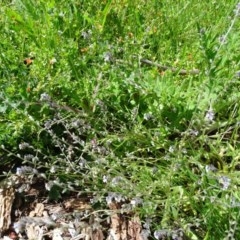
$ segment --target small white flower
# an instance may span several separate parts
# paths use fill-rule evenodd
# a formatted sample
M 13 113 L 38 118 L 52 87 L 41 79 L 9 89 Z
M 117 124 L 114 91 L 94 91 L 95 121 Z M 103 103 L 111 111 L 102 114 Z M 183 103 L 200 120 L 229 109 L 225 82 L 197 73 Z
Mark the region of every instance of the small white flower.
M 199 131 L 197 130 L 192 130 L 194 129 L 190 130 L 190 135 L 194 136 L 198 136 L 199 135 Z
M 30 184 L 23 184 L 17 189 L 15 190 L 20 193 L 27 192 L 30 190 Z
M 42 93 L 40 96 L 40 101 L 50 101 L 51 99 L 51 97 L 46 93 Z
M 227 42 L 226 35 L 223 35 L 219 37 L 219 41 L 221 44 L 225 44 Z
M 170 146 L 169 148 L 169 152 L 172 153 L 174 152 L 175 148 L 174 146 Z
M 32 163 L 34 164 L 40 161 L 39 160 L 39 159 L 36 155 L 34 158 L 33 156 Z
M 71 127 L 76 128 L 76 129 L 80 127 L 83 123 L 80 123 L 82 122 L 78 119 L 76 120 L 75 120 L 71 123 Z
M 114 177 L 111 182 L 112 184 L 112 186 L 116 186 L 123 181 L 123 178 L 120 176 L 116 176 L 118 177 Z
M 205 119 L 206 121 L 211 122 L 214 120 L 215 115 L 212 109 L 211 108 L 206 112 Z
M 113 197 L 110 195 L 109 194 L 106 198 L 106 201 L 108 205 L 112 203 L 113 201 Z
M 47 120 L 44 124 L 44 125 L 46 129 L 50 129 L 51 127 L 52 121 L 51 120 Z
M 143 239 L 144 240 L 148 240 L 151 233 L 151 231 L 147 229 L 143 229 L 141 232 L 141 236 Z
M 231 183 L 231 179 L 225 176 L 220 176 L 218 180 L 221 185 L 223 190 L 227 190 L 229 187 Z
M 206 172 L 216 172 L 217 170 L 217 169 L 214 165 L 210 164 L 208 166 L 207 164 L 205 168 Z
M 143 115 L 144 119 L 145 120 L 147 121 L 153 118 L 153 114 L 150 112 L 148 113 L 144 113 L 144 117 Z
M 103 182 L 106 183 L 107 183 L 109 178 L 107 177 L 109 176 L 104 175 L 103 178 Z
M 54 184 L 52 181 L 48 181 L 50 182 L 45 183 L 45 187 L 47 191 L 50 191 Z
M 106 196 L 106 200 L 107 204 L 109 204 L 113 202 L 114 201 L 118 202 L 122 202 L 126 200 L 125 197 L 118 193 L 110 192 L 109 191 L 107 198 Z
M 168 236 L 168 231 L 166 230 L 158 230 L 154 232 L 154 235 L 155 239 L 163 239 Z
M 30 145 L 28 143 L 24 142 L 19 144 L 19 149 L 22 150 L 23 150 L 30 147 Z
M 104 53 L 103 57 L 105 62 L 111 62 L 113 59 L 112 53 L 108 52 Z
M 130 203 L 132 203 L 130 204 L 134 207 L 141 205 L 143 201 L 141 198 L 135 197 L 137 198 L 133 198 Z
M 151 218 L 147 218 L 144 224 L 143 225 L 144 228 L 149 230 L 151 226 L 152 223 L 152 219 Z
M 87 31 L 83 31 L 81 35 L 83 39 L 85 39 L 86 40 L 91 38 L 92 32 L 93 31 L 89 30 Z
M 115 201 L 117 202 L 121 202 L 125 201 L 125 196 L 124 198 L 121 194 L 117 194 L 115 197 Z
M 33 159 L 35 157 L 31 154 L 26 154 L 25 156 L 24 154 L 24 159 L 27 161 L 29 161 Z
M 87 163 L 87 161 L 83 158 L 81 156 L 79 163 L 80 167 L 82 168 L 86 167 Z
M 20 175 L 18 176 L 25 175 L 34 174 L 38 174 L 38 173 L 37 169 L 35 169 L 29 166 L 23 166 L 16 169 L 16 175 Z
M 56 167 L 55 166 L 51 166 L 50 171 L 51 173 L 55 173 L 56 171 Z

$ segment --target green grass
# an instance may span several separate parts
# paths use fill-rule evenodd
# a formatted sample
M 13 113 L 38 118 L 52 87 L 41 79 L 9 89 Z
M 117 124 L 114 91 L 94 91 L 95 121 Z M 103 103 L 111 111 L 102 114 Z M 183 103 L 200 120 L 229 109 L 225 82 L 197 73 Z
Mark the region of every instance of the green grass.
M 239 7 L 236 1 L 172 1 L 171 5 L 168 1 L 105 1 L 45 1 L 17 0 L 15 1 L 0 1 L 0 104 L 0 158 L 3 171 L 15 172 L 17 167 L 27 165 L 45 173 L 47 182 L 58 181 L 60 187 L 51 191 L 49 196 L 55 199 L 71 188 L 82 194 L 90 194 L 97 209 L 108 209 L 106 197 L 113 201 L 116 193 L 124 198 L 124 203 L 139 215 L 146 229 L 151 231 L 148 239 L 164 239 L 165 232 L 170 240 L 174 235 L 184 234 L 184 239 L 240 239 L 239 192 L 239 119 L 239 77 L 237 73 L 239 69 Z M 196 68 L 200 70 L 200 74 L 196 76 L 189 75 L 181 76 L 170 71 L 161 72 L 155 67 L 141 65 L 139 60 L 143 58 L 176 68 L 189 70 Z M 33 64 L 27 67 L 23 60 L 28 57 L 33 57 Z M 32 147 L 18 148 L 21 143 L 28 143 Z M 135 207 L 133 200 L 140 202 Z M 214 166 L 215 170 L 208 170 Z

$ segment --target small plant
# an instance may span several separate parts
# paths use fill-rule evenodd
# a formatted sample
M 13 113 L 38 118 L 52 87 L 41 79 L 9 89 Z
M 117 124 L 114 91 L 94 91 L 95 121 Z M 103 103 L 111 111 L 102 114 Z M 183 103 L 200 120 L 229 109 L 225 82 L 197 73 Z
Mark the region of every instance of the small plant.
M 238 173 L 239 169 L 239 62 L 238 49 L 239 5 L 232 1 L 227 4 L 223 1 L 213 2 L 182 1 L 170 4 L 166 1 L 146 3 L 141 1 L 48 1 L 2 1 L 0 25 L 1 44 L 0 95 L 0 159 L 2 179 L 12 174 L 28 176 L 36 175 L 41 176 L 48 201 L 57 202 L 72 194 L 86 197 L 96 213 L 103 211 L 102 217 L 113 217 L 109 212 L 125 218 L 135 216 L 141 219 L 141 238 L 146 239 L 237 239 L 240 235 L 238 227 L 239 215 Z M 199 69 L 196 75 L 179 75 L 178 70 L 184 69 L 188 70 Z M 144 65 L 142 59 L 148 59 L 159 64 Z M 162 69 L 161 65 L 170 67 Z

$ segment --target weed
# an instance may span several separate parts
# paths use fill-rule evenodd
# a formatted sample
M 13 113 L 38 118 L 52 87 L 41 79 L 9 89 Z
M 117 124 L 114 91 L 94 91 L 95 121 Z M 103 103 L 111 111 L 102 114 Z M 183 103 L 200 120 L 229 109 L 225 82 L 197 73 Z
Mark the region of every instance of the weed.
M 182 1 L 171 3 L 167 1 L 153 1 L 148 4 L 141 0 L 133 1 L 43 1 L 1 1 L 0 34 L 1 38 L 0 51 L 0 92 L 0 144 L 1 174 L 42 174 L 50 199 L 57 200 L 70 192 L 89 195 L 95 208 L 103 209 L 113 202 L 119 203 L 122 212 L 133 212 L 141 217 L 143 229 L 142 236 L 147 239 L 237 239 L 240 235 L 238 226 L 239 220 L 239 107 L 239 24 L 239 4 L 232 0 L 227 5 L 225 1 Z M 188 71 L 199 68 L 197 74 L 177 75 L 182 68 Z M 142 65 L 143 60 L 160 64 Z M 158 69 L 161 64 L 171 67 Z

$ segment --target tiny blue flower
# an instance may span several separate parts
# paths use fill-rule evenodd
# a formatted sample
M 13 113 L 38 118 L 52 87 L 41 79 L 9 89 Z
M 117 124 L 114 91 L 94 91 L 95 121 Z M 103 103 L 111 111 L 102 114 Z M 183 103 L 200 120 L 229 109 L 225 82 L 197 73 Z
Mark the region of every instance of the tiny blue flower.
M 231 183 L 231 179 L 225 176 L 222 176 L 218 178 L 218 180 L 221 185 L 223 190 L 227 190 L 229 187 Z
M 215 114 L 214 113 L 212 109 L 210 108 L 207 112 L 205 116 L 206 121 L 212 122 L 214 119 Z
M 154 235 L 155 239 L 163 239 L 168 236 L 168 230 L 164 230 L 166 229 L 162 230 L 158 230 L 154 232 Z
M 40 101 L 50 101 L 51 99 L 51 97 L 46 93 L 42 93 L 40 96 Z

